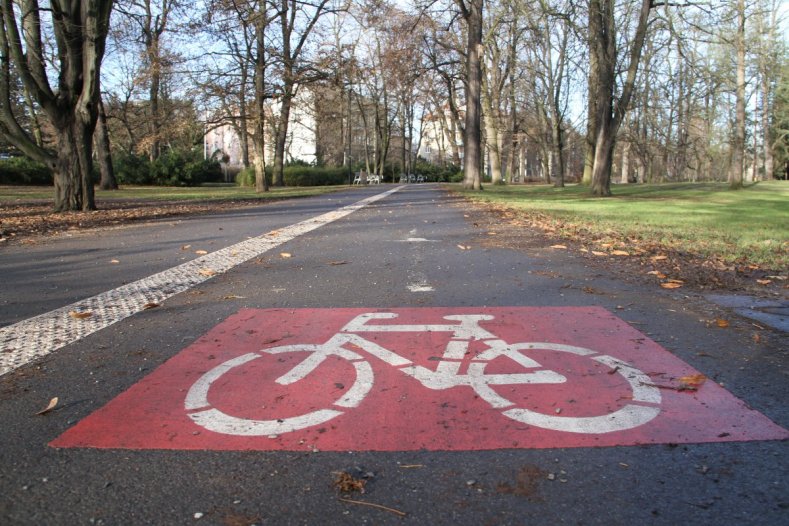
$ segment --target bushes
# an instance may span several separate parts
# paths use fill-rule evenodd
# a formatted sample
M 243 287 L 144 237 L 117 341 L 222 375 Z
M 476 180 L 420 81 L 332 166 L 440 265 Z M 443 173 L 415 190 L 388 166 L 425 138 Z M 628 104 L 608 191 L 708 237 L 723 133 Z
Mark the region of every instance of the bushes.
M 450 164 L 445 166 L 441 166 L 427 162 L 420 158 L 418 159 L 414 168 L 415 173 L 424 176 L 426 181 L 433 182 L 458 182 L 462 181 L 463 177 L 462 171 L 457 166 Z
M 12 158 L 0 160 L 0 184 L 9 185 L 53 185 L 53 175 L 50 169 L 42 163 L 37 162 L 24 157 L 12 157 Z
M 283 178 L 286 186 L 323 186 L 347 184 L 348 180 L 348 173 L 346 168 L 342 167 L 316 167 L 292 165 L 284 168 Z
M 171 150 L 161 155 L 156 161 L 151 162 L 145 157 L 132 154 L 126 154 L 116 155 L 114 159 L 114 168 L 119 184 L 148 185 L 175 186 L 195 186 L 208 182 L 222 182 L 222 174 L 219 163 L 214 160 L 203 160 L 200 153 L 195 151 L 187 152 L 180 152 Z
M 318 186 L 339 185 L 348 183 L 348 173 L 346 168 L 342 167 L 316 167 L 300 164 L 293 164 L 284 167 L 283 179 L 286 186 Z M 254 168 L 250 167 L 243 170 L 236 176 L 236 183 L 240 186 L 255 186 L 255 175 Z M 273 171 L 271 166 L 266 166 L 266 176 L 270 185 L 272 180 Z

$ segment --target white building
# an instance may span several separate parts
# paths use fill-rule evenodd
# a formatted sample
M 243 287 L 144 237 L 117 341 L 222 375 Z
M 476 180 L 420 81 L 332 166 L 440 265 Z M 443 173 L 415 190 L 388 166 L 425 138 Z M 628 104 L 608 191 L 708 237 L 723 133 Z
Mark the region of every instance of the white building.
M 285 146 L 285 163 L 297 160 L 312 164 L 316 162 L 317 143 L 316 122 L 312 96 L 308 89 L 300 89 L 293 101 L 289 118 L 288 133 Z M 228 123 L 209 129 L 204 137 L 204 158 L 215 158 L 221 161 L 226 155 L 228 168 L 243 168 L 243 157 L 240 138 L 233 126 Z M 273 119 L 279 116 L 280 108 L 280 103 L 276 101 L 267 107 L 266 112 L 265 163 L 273 163 L 274 153 L 274 134 Z M 252 157 L 252 143 L 248 146 Z

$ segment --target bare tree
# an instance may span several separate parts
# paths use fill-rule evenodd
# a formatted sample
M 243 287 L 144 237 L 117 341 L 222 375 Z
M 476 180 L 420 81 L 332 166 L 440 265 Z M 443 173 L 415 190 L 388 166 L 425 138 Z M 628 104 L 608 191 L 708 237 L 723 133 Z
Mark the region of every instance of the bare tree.
M 0 133 L 26 155 L 47 165 L 54 173 L 55 211 L 96 209 L 92 176 L 92 139 L 97 120 L 100 94 L 100 72 L 113 2 L 92 0 L 70 2 L 51 0 L 47 9 L 42 8 L 36 0 L 2 0 L 0 34 Z M 55 149 L 48 149 L 36 143 L 30 132 L 21 126 L 10 102 L 11 63 L 16 73 L 57 134 Z M 47 27 L 52 30 L 54 50 L 48 48 L 49 39 L 42 33 Z M 48 74 L 49 70 L 56 70 L 57 85 L 53 88 Z M 50 51 L 55 51 L 52 64 L 45 63 L 45 57 L 51 56 Z
M 627 111 L 633 91 L 641 55 L 646 37 L 650 13 L 655 0 L 642 0 L 634 30 L 633 38 L 629 48 L 625 78 L 618 98 L 616 93 L 619 44 L 617 40 L 617 22 L 615 14 L 615 2 L 611 0 L 590 0 L 589 16 L 590 20 L 590 55 L 595 55 L 592 61 L 597 67 L 597 85 L 591 87 L 590 98 L 594 98 L 596 110 L 593 134 L 595 147 L 592 174 L 591 189 L 592 195 L 603 196 L 611 195 L 610 186 L 614 147 L 617 133 Z

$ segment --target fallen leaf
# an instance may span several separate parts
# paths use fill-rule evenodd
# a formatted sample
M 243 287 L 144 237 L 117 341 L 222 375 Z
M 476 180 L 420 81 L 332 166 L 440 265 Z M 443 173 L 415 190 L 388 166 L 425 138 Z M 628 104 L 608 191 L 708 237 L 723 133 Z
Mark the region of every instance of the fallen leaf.
M 497 235 L 497 232 L 489 232 L 486 234 L 493 236 Z
M 51 399 L 46 407 L 40 411 L 35 414 L 37 415 L 43 415 L 51 411 L 57 406 L 59 399 L 58 397 L 55 397 Z
M 283 258 L 292 258 L 292 254 L 287 252 L 283 252 L 279 255 Z
M 161 305 L 160 304 L 153 302 L 148 302 L 150 303 L 146 303 L 142 308 L 143 310 L 147 310 L 159 307 Z
M 615 250 L 611 252 L 612 255 L 617 256 L 630 256 L 630 253 L 626 251 L 620 250 Z
M 580 248 L 582 249 L 578 249 L 582 252 L 585 253 L 589 253 L 589 250 L 585 248 Z
M 187 250 L 192 246 L 190 245 L 183 245 L 181 248 L 181 250 Z
M 559 244 L 555 245 L 550 246 L 550 248 L 555 249 L 562 249 L 566 250 L 567 248 L 567 246 Z
M 694 375 L 690 375 L 679 378 L 680 385 L 678 390 L 690 390 L 695 391 L 699 389 L 705 382 L 707 378 L 704 374 L 696 374 Z
M 730 324 L 729 323 L 727 320 L 723 319 L 716 319 L 716 325 L 720 328 L 728 328 Z
M 109 262 L 112 264 L 119 264 L 120 262 L 120 261 L 116 259 L 113 259 Z
M 215 270 L 207 268 L 203 269 L 200 269 L 198 273 L 206 277 L 211 277 L 217 274 Z
M 661 283 L 660 286 L 665 289 L 674 289 L 679 288 L 683 285 L 681 283 L 669 282 L 664 282 L 666 283 Z
M 85 319 L 89 318 L 93 315 L 92 311 L 69 311 L 69 316 L 75 319 Z
M 668 258 L 668 256 L 664 255 L 656 255 L 651 258 L 652 261 L 660 261 L 667 260 Z
M 761 337 L 759 333 L 754 333 L 752 337 L 752 339 L 754 342 L 755 343 L 760 343 L 762 338 Z
M 669 279 L 668 281 L 671 283 L 684 284 L 684 282 L 683 280 L 675 279 Z
M 614 245 L 611 243 L 604 243 L 599 245 L 603 248 L 610 248 Z
M 772 283 L 772 280 L 768 279 L 757 279 L 756 282 L 762 285 L 768 285 Z
M 241 296 L 235 295 L 227 295 L 222 298 L 225 300 L 231 300 L 244 299 L 246 298 Z
M 592 251 L 592 254 L 596 256 L 606 256 L 609 255 L 605 252 L 596 251 Z
M 646 273 L 650 275 L 654 275 L 660 279 L 665 279 L 667 276 L 661 272 L 656 270 Z
M 470 248 L 469 246 L 465 246 L 465 245 L 458 244 L 457 247 L 462 250 L 469 250 Z
M 197 250 L 196 249 L 195 254 L 201 255 L 205 255 L 209 253 L 205 250 Z
M 335 266 L 344 265 L 348 263 L 348 261 L 341 260 L 343 261 L 331 261 L 327 262 L 328 265 Z

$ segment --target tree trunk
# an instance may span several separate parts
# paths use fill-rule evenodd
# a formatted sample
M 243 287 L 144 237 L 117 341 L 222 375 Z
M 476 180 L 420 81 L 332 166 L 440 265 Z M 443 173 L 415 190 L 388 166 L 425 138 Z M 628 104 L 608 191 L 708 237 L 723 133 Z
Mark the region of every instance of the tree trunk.
M 732 165 L 729 177 L 729 184 L 731 189 L 741 189 L 743 185 L 743 177 L 745 166 L 744 156 L 746 131 L 745 98 L 745 9 L 745 0 L 737 0 L 737 13 L 736 54 L 737 59 L 736 72 L 736 101 L 734 135 L 732 157 Z
M 254 109 L 255 113 L 253 121 L 255 130 L 252 139 L 254 155 L 253 160 L 255 171 L 255 189 L 256 193 L 269 192 L 269 187 L 265 172 L 265 53 L 265 13 L 261 13 L 255 27 L 256 54 L 255 63 L 255 88 Z
M 487 150 L 490 162 L 491 172 L 491 181 L 493 185 L 501 184 L 502 178 L 500 140 L 500 135 L 494 112 L 490 98 L 486 97 L 485 111 L 483 113 L 487 140 L 486 141 Z
M 273 185 L 281 187 L 284 186 L 284 165 L 285 149 L 289 124 L 289 119 L 292 102 L 292 95 L 293 87 L 286 84 L 281 101 L 278 123 L 276 128 L 275 147 L 273 166 L 274 173 L 273 180 Z
M 464 177 L 463 187 L 467 189 L 481 190 L 482 135 L 481 130 L 481 89 L 482 85 L 481 70 L 482 42 L 483 0 L 470 0 L 464 17 L 468 25 L 466 71 L 467 78 L 466 87 L 466 112 L 464 132 L 464 155 L 463 159 Z
M 627 142 L 624 146 L 622 154 L 622 163 L 620 181 L 621 184 L 629 184 L 630 160 L 631 143 Z
M 761 117 L 762 137 L 762 144 L 764 160 L 764 178 L 771 181 L 774 177 L 774 158 L 770 140 L 771 90 L 770 76 L 766 73 L 762 75 L 762 113 Z
M 596 36 L 601 31 L 598 27 L 600 20 L 599 16 L 592 16 L 601 9 L 600 0 L 592 0 L 589 5 L 588 34 L 589 67 L 588 82 L 587 129 L 585 139 L 584 162 L 584 169 L 581 184 L 591 186 L 596 144 L 597 122 L 598 111 L 596 94 L 599 80 L 600 60 L 598 56 L 597 45 L 595 41 Z
M 78 118 L 65 119 L 57 129 L 58 140 L 57 147 L 57 158 L 52 168 L 54 176 L 55 198 L 55 204 L 54 211 L 58 212 L 79 210 L 86 211 L 96 209 L 92 174 L 92 140 L 95 122 L 84 122 Z
M 553 160 L 554 186 L 558 188 L 564 187 L 564 173 L 565 167 L 563 149 L 563 137 L 560 118 L 560 115 L 554 113 L 552 125 L 552 137 L 551 152 Z
M 118 185 L 114 173 L 111 154 L 110 141 L 103 102 L 100 100 L 98 110 L 98 117 L 96 129 L 94 133 L 100 172 L 100 188 L 103 190 L 118 190 Z

